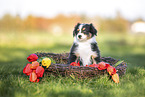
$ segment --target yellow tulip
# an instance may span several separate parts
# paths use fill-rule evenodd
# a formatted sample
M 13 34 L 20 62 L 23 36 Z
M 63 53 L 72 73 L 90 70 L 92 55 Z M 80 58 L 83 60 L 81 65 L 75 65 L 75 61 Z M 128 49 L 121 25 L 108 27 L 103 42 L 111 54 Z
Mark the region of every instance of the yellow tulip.
M 48 58 L 44 58 L 42 61 L 42 66 L 46 66 L 47 69 L 51 64 L 51 60 Z
M 112 75 L 112 78 L 115 83 L 119 83 L 119 75 L 116 73 Z

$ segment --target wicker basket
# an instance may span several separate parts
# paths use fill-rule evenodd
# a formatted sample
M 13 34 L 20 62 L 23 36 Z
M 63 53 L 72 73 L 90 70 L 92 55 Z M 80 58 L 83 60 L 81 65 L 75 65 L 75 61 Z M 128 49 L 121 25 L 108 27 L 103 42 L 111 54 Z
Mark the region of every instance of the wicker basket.
M 62 54 L 48 53 L 41 53 L 37 52 L 36 55 L 37 53 L 38 57 L 48 57 L 53 59 L 56 63 L 57 64 L 51 64 L 51 66 L 47 69 L 45 69 L 45 72 L 48 76 L 53 75 L 57 76 L 59 75 L 66 76 L 70 76 L 72 73 L 75 77 L 82 78 L 95 77 L 101 75 L 105 75 L 103 74 L 107 73 L 107 70 L 98 70 L 98 69 L 94 67 L 78 66 L 69 66 L 71 65 L 67 64 L 68 60 L 68 55 L 70 54 L 66 53 Z M 126 71 L 127 65 L 125 62 L 123 62 L 120 64 L 116 67 L 115 67 L 117 71 L 117 72 L 119 75 L 120 76 L 124 75 Z M 102 61 L 106 62 L 113 66 L 115 63 L 119 61 L 120 60 L 113 59 L 115 58 L 107 57 L 101 57 Z

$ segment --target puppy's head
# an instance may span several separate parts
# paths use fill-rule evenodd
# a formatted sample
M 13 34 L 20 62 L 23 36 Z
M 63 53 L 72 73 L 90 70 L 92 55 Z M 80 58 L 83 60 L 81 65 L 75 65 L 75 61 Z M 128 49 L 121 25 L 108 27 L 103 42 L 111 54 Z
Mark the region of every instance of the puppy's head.
M 96 35 L 97 35 L 97 31 L 94 27 L 92 23 L 90 24 L 82 24 L 78 23 L 75 27 L 74 31 L 73 32 L 73 37 L 76 37 L 78 41 L 84 41 L 89 39 Z

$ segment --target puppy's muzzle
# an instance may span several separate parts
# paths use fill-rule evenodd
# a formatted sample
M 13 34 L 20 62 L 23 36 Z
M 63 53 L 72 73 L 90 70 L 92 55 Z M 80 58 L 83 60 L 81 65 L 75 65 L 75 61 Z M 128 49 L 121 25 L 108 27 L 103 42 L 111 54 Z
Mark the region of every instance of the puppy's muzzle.
M 82 35 L 78 35 L 78 38 L 81 39 L 82 37 Z

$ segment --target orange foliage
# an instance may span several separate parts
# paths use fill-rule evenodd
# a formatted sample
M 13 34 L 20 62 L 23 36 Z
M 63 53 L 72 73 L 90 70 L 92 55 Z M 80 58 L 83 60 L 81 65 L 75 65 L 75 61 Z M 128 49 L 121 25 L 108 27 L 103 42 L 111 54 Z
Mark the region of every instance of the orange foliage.
M 90 18 L 85 15 L 80 15 L 72 14 L 67 16 L 62 14 L 60 14 L 53 18 L 50 18 L 38 17 L 30 15 L 23 19 L 18 15 L 16 16 L 12 16 L 9 14 L 5 14 L 0 20 L 0 29 L 3 30 L 15 30 L 19 32 L 21 32 L 28 31 L 26 32 L 33 31 L 44 31 L 53 33 L 54 29 L 57 33 L 72 33 L 73 30 L 75 25 L 79 22 L 82 23 L 93 23 L 97 29 L 104 31 L 126 31 L 128 28 L 128 24 L 129 22 L 123 18 L 118 15 L 118 16 L 113 19 L 106 19 L 98 16 Z

